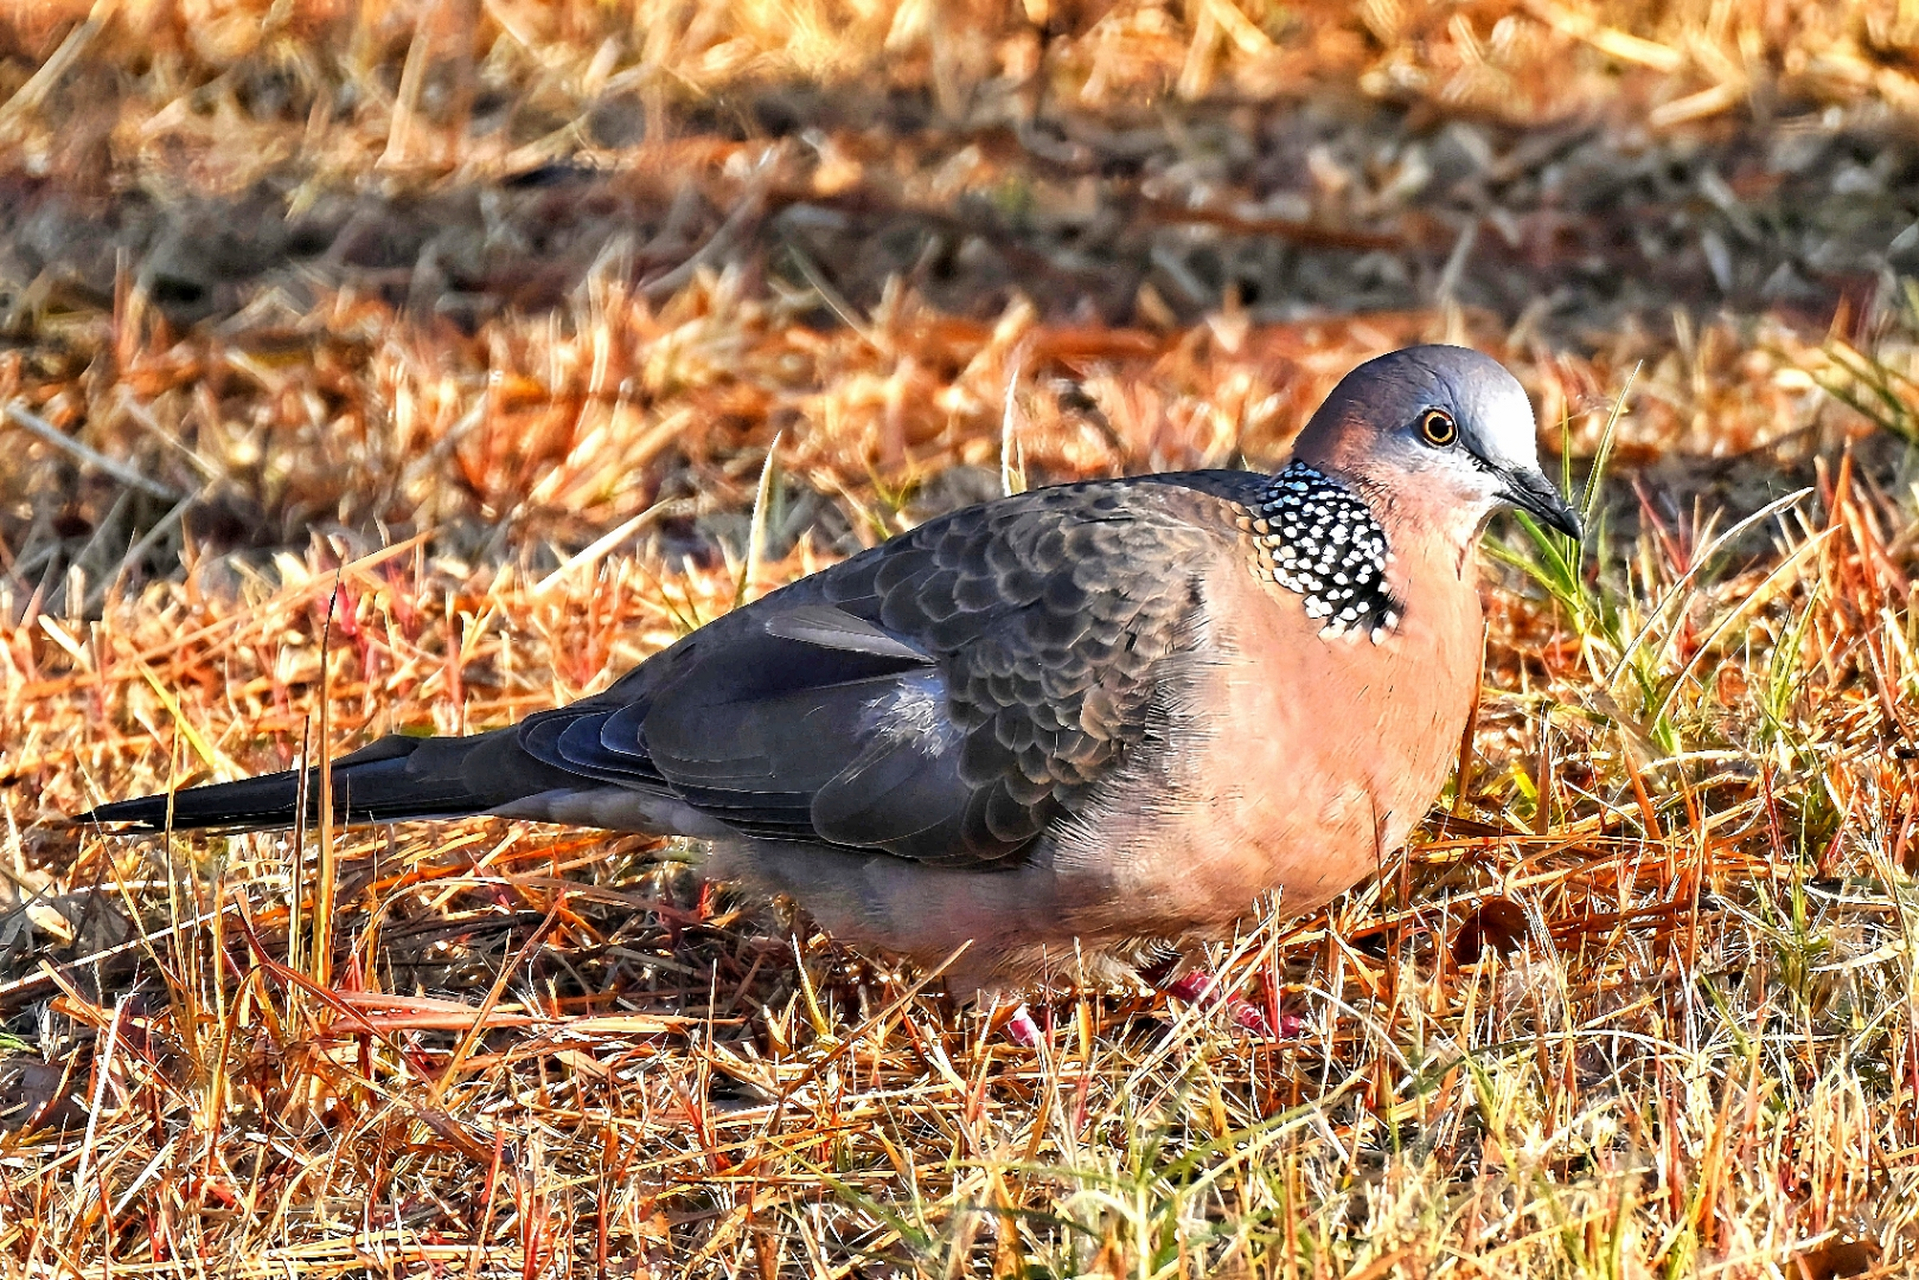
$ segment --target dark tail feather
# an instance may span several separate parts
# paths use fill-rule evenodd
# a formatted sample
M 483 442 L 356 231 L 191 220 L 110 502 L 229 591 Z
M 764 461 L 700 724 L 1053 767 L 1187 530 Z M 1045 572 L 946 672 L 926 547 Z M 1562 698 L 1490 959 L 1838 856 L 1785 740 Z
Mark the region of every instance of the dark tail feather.
M 578 785 L 581 779 L 536 760 L 519 747 L 514 729 L 462 738 L 389 736 L 331 763 L 334 820 L 348 825 L 425 818 L 451 818 L 479 813 L 546 790 Z M 136 824 L 152 831 L 173 828 L 265 829 L 295 825 L 302 788 L 298 771 L 287 772 L 106 804 L 80 815 L 78 821 Z M 317 819 L 320 772 L 311 770 L 305 787 L 308 820 Z

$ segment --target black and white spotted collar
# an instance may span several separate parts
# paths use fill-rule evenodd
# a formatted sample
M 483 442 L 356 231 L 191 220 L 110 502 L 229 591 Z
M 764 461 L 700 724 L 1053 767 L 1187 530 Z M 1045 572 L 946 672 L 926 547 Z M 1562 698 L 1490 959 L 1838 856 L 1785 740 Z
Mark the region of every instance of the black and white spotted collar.
M 1404 607 L 1387 586 L 1386 569 L 1392 555 L 1385 532 L 1362 497 L 1341 482 L 1297 460 L 1273 476 L 1252 508 L 1249 529 L 1259 557 L 1255 575 L 1302 595 L 1307 617 L 1324 620 L 1321 637 L 1368 635 L 1379 644 L 1398 627 Z

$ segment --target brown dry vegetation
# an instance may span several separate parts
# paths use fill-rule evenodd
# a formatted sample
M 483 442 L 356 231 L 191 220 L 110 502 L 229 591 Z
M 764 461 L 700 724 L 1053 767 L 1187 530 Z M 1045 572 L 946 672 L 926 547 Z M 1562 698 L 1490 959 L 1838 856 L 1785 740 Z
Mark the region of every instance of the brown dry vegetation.
M 1912 610 L 1919 392 L 1919 12 L 1902 3 L 1468 3 L 619 1 L 15 0 L 0 17 L 0 1093 L 0 1267 L 8 1274 L 794 1275 L 1850 1275 L 1903 1270 L 1919 1250 L 1919 615 Z M 1043 1048 L 1018 1049 L 908 975 L 864 964 L 771 906 L 698 888 L 678 847 L 488 822 L 224 839 L 124 840 L 62 822 L 102 798 L 273 767 L 395 727 L 483 728 L 588 691 L 736 600 L 1000 486 L 1005 441 L 1034 481 L 1276 458 L 1331 381 L 1366 354 L 1437 336 L 1474 341 L 1512 364 L 1605 520 L 1580 560 L 1504 526 L 1489 538 L 1489 674 L 1465 775 L 1407 860 L 1313 919 L 1261 918 L 1210 960 L 1285 1035 L 1248 1035 L 1223 1006 L 1089 990 L 1046 1011 Z

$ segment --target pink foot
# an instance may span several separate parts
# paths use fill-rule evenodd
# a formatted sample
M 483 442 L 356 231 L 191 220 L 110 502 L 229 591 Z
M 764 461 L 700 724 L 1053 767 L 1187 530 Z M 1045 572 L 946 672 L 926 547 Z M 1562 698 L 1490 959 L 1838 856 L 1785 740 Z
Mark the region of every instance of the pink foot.
M 1216 976 L 1196 968 L 1183 974 L 1164 987 L 1166 993 L 1184 1002 L 1208 1007 L 1220 1001 L 1222 993 Z M 1237 996 L 1225 996 L 1228 1016 L 1235 1026 L 1257 1035 L 1273 1038 L 1274 1032 L 1265 1011 L 1258 1006 Z M 1290 1039 L 1298 1036 L 1303 1028 L 1303 1021 L 1297 1014 L 1282 1012 L 1279 1019 L 1278 1038 Z
M 1187 1003 L 1209 1006 L 1217 1001 L 1217 980 L 1212 974 L 1200 969 L 1193 969 L 1185 972 L 1166 985 L 1164 989 L 1168 995 Z
M 1022 1002 L 1011 1014 L 1004 1026 L 1007 1035 L 1016 1044 L 1024 1048 L 1035 1049 L 1042 1043 L 1043 1035 L 1027 1004 Z
M 1265 1012 L 1257 1006 L 1235 996 L 1228 1001 L 1228 1014 L 1234 1025 L 1252 1034 L 1267 1038 L 1273 1038 L 1273 1033 Z

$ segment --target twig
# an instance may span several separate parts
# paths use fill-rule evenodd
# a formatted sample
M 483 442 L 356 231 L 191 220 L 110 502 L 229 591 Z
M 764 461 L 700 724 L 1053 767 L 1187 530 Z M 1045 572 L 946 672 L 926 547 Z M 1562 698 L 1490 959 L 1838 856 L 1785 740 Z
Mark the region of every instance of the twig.
M 757 484 L 755 500 L 750 519 L 748 544 L 735 591 L 735 607 L 744 602 L 759 573 L 766 551 L 770 501 L 775 475 L 777 455 L 783 432 L 778 432 L 768 447 Z
M 762 189 L 755 189 L 746 194 L 708 240 L 677 267 L 640 284 L 637 292 L 652 301 L 668 297 L 690 281 L 699 268 L 715 259 L 741 238 L 745 230 L 764 216 L 766 205 L 766 192 Z
M 126 484 L 169 502 L 180 502 L 184 495 L 146 476 L 129 466 L 97 451 L 68 436 L 46 420 L 15 401 L 6 406 L 6 415 L 10 420 L 54 446 L 70 453 L 82 461 Z
M 614 548 L 655 519 L 662 516 L 676 514 L 688 504 L 678 500 L 669 499 L 651 505 L 614 528 L 565 561 L 532 586 L 530 594 L 536 598 L 543 595 L 578 570 L 595 564 Z
M 169 934 L 178 934 L 211 921 L 216 917 L 236 910 L 240 904 L 238 899 L 215 910 L 204 912 L 152 933 L 143 933 L 125 941 L 79 957 L 57 966 L 43 960 L 35 972 L 0 985 L 0 1008 L 6 1008 L 14 997 L 39 991 L 48 986 L 57 986 L 64 975 L 114 959 L 127 953 L 142 949 Z
M 97 1126 L 102 1112 L 107 1082 L 115 1055 L 124 1014 L 130 995 L 122 994 L 115 1002 L 104 1049 L 95 1066 L 96 1073 L 95 1086 L 74 1182 L 80 1204 L 85 1206 L 88 1193 L 87 1177 L 95 1148 Z
M 86 19 L 73 28 L 54 52 L 39 68 L 0 108 L 0 128 L 9 125 L 14 118 L 39 106 L 102 29 L 114 6 L 114 0 L 98 0 Z
M 132 544 L 121 560 L 119 568 L 112 577 L 103 577 L 87 595 L 81 611 L 84 616 L 89 616 L 102 605 L 109 590 L 181 519 L 188 508 L 205 496 L 211 487 L 210 483 L 182 498 L 138 540 Z

